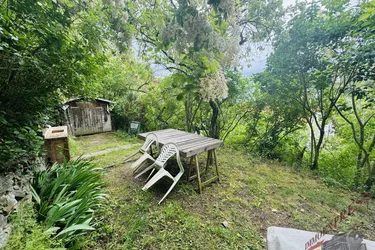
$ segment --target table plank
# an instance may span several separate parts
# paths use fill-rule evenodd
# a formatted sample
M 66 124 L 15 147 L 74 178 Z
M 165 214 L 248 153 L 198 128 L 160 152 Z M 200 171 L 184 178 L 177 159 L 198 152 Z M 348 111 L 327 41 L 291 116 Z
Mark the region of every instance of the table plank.
M 197 142 L 203 140 L 199 138 L 189 137 L 182 137 L 184 138 L 179 137 L 177 138 L 171 138 L 163 139 L 163 142 L 166 143 L 174 142 L 175 143 L 180 146 L 179 147 L 179 148 L 183 145 L 190 143 L 192 143 Z M 175 142 L 178 141 L 177 143 Z
M 216 142 L 209 145 L 205 145 L 204 147 L 195 148 L 188 150 L 184 151 L 185 158 L 186 157 L 188 157 L 196 155 L 219 147 L 222 145 L 222 142 Z
M 204 144 L 208 144 L 212 142 L 218 142 L 217 140 L 210 138 L 206 138 L 204 139 L 198 139 L 194 141 L 188 142 L 181 145 L 180 148 L 182 150 L 186 150 L 190 148 L 200 146 L 204 146 Z
M 159 143 L 161 146 L 167 143 L 175 143 L 178 147 L 180 151 L 181 156 L 190 157 L 212 149 L 214 149 L 222 145 L 224 143 L 217 139 L 210 138 L 195 134 L 173 129 L 166 129 L 164 130 L 154 131 L 143 133 L 138 135 L 139 138 L 144 140 L 149 133 L 154 133 L 158 137 Z

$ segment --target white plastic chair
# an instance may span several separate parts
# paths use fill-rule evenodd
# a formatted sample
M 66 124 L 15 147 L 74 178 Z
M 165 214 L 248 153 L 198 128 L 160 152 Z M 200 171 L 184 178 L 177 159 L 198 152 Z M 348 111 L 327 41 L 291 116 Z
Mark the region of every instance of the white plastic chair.
M 143 145 L 138 151 L 127 157 L 124 161 L 124 163 L 128 161 L 132 158 L 139 153 L 143 155 L 130 166 L 133 170 L 133 174 L 137 173 L 141 168 L 143 163 L 148 160 L 155 162 L 155 159 L 151 156 L 149 152 L 154 142 L 156 143 L 156 146 L 158 150 L 159 148 L 158 139 L 156 135 L 153 133 L 149 133 L 146 137 Z
M 158 171 L 146 184 L 141 190 L 146 190 L 152 186 L 158 181 L 164 177 L 167 177 L 173 181 L 172 185 L 167 192 L 159 202 L 159 206 L 163 200 L 164 200 L 174 187 L 183 174 L 185 172 L 180 159 L 178 147 L 173 143 L 167 143 L 162 147 L 161 152 L 157 159 L 156 159 L 154 164 L 146 168 L 139 174 L 135 177 L 137 178 L 148 171 L 153 169 L 149 177 L 150 177 L 152 173 L 156 168 Z M 176 155 L 177 162 L 180 170 L 176 176 L 173 176 L 164 168 L 168 159 L 169 159 L 174 155 Z

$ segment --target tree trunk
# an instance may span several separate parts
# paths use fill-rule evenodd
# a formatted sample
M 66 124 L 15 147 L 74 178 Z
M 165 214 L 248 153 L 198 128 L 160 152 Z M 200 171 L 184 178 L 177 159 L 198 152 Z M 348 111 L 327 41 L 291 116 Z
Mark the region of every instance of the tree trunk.
M 310 167 L 312 167 L 313 163 L 315 148 L 315 140 L 314 131 L 312 126 L 313 125 L 309 123 L 310 129 Z
M 313 169 L 313 164 L 315 161 L 316 142 L 316 141 L 314 133 L 314 129 L 312 121 L 312 117 L 310 113 L 310 117 L 307 117 L 305 118 L 309 126 L 310 130 L 310 158 L 309 160 L 310 168 Z
M 210 127 L 209 136 L 212 138 L 218 139 L 219 137 L 219 127 L 218 120 L 219 112 L 219 108 L 216 102 L 212 100 L 210 100 L 209 103 L 212 110 L 211 122 Z
M 320 153 L 319 148 L 318 150 L 316 146 L 315 151 L 314 158 L 313 162 L 311 166 L 311 170 L 317 170 L 318 168 L 319 157 Z
M 324 119 L 321 124 L 321 128 L 319 130 L 319 139 L 315 147 L 315 152 L 314 159 L 313 163 L 311 167 L 312 170 L 318 170 L 319 158 L 321 147 L 323 143 L 325 131 L 324 130 L 326 121 Z
M 192 108 L 190 97 L 190 96 L 188 93 L 185 98 L 185 108 L 186 124 L 186 129 L 188 132 L 192 132 L 192 122 L 191 118 Z
M 375 164 L 372 164 L 372 170 L 370 171 L 369 176 L 365 184 L 369 190 L 374 184 L 375 186 Z

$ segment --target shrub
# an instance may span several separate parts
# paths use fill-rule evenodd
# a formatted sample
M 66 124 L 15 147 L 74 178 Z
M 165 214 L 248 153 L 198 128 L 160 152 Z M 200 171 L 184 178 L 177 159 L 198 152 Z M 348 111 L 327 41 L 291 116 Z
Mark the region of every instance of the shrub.
M 45 232 L 45 228 L 41 225 L 37 223 L 36 219 L 36 215 L 35 211 L 31 202 L 21 202 L 18 207 L 18 212 L 10 217 L 10 221 L 12 224 L 12 232 L 8 244 L 5 246 L 5 250 L 17 249 L 28 250 L 32 250 L 39 249 L 37 250 L 52 249 L 56 248 L 60 249 L 64 249 L 59 241 L 51 239 L 49 234 Z
M 36 207 L 39 215 L 38 220 L 47 228 L 47 232 L 53 233 L 56 239 L 61 239 L 68 247 L 74 244 L 78 236 L 83 235 L 94 229 L 90 224 L 93 217 L 94 210 L 98 208 L 105 197 L 103 190 L 102 173 L 99 168 L 87 161 L 75 160 L 77 161 L 65 162 L 62 164 L 54 164 L 50 169 L 37 173 L 32 191 L 33 196 L 36 201 Z
M 322 150 L 320 159 L 319 163 L 320 165 L 319 170 L 319 174 L 322 176 L 325 183 L 330 186 L 338 186 L 342 187 L 353 188 L 355 184 L 356 162 L 356 157 L 357 153 L 354 147 L 350 144 L 346 144 L 331 150 L 331 151 L 326 150 Z
M 10 120 L 6 120 L 4 113 L 0 113 L 0 161 L 3 164 L 0 164 L 0 170 L 12 170 L 19 167 L 19 164 L 28 165 L 29 161 L 40 155 L 42 151 L 41 147 L 43 143 L 43 138 L 37 135 L 36 130 L 39 129 L 32 125 L 28 126 L 20 126 L 16 121 Z
M 117 130 L 116 132 L 116 136 L 120 138 L 126 142 L 130 144 L 134 144 L 139 142 L 137 137 L 136 136 L 132 136 L 125 132 L 121 130 Z

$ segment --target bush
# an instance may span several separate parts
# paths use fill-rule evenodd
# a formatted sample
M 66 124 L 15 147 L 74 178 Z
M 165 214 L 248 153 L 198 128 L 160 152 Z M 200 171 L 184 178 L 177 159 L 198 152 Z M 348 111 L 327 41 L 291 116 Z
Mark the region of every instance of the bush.
M 132 136 L 128 134 L 128 133 L 121 130 L 117 130 L 116 132 L 116 136 L 120 138 L 126 142 L 130 144 L 132 144 L 139 143 L 139 139 L 135 136 Z
M 0 164 L 0 170 L 12 170 L 18 167 L 19 164 L 28 165 L 29 161 L 34 159 L 42 153 L 41 147 L 43 144 L 43 138 L 37 135 L 35 131 L 39 128 L 32 126 L 21 126 L 15 121 L 10 121 L 5 119 L 4 113 L 0 113 L 0 162 L 3 164 Z
M 18 207 L 18 212 L 10 217 L 10 221 L 12 225 L 12 232 L 8 243 L 5 247 L 6 250 L 18 249 L 27 250 L 36 250 L 52 249 L 56 248 L 60 249 L 64 249 L 59 241 L 53 240 L 48 233 L 45 233 L 45 228 L 41 225 L 37 223 L 36 219 L 36 215 L 35 211 L 31 202 L 21 202 Z
M 37 211 L 39 215 L 38 220 L 47 228 L 47 232 L 53 233 L 56 239 L 60 239 L 68 247 L 72 246 L 76 241 L 78 236 L 83 235 L 94 229 L 90 224 L 93 217 L 94 210 L 98 208 L 105 197 L 103 190 L 102 173 L 99 168 L 87 161 L 75 160 L 77 161 L 65 162 L 62 164 L 54 164 L 50 169 L 37 173 L 32 191 L 36 204 Z
M 336 148 L 336 149 L 330 151 L 326 150 L 322 150 L 319 163 L 320 165 L 319 169 L 319 173 L 322 177 L 325 183 L 329 186 L 339 186 L 343 187 L 352 188 L 355 186 L 356 170 L 356 157 L 357 153 L 354 146 L 350 144 L 346 144 Z

